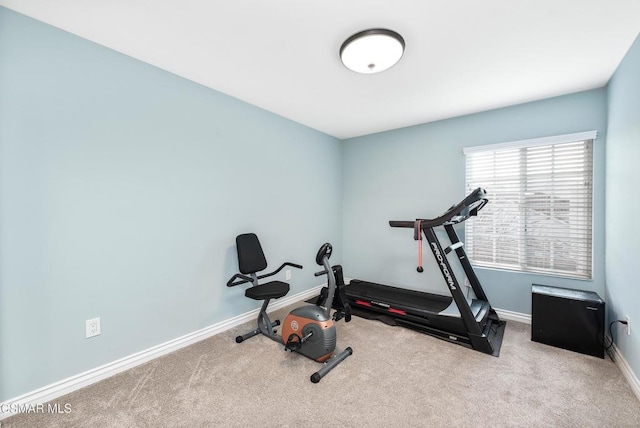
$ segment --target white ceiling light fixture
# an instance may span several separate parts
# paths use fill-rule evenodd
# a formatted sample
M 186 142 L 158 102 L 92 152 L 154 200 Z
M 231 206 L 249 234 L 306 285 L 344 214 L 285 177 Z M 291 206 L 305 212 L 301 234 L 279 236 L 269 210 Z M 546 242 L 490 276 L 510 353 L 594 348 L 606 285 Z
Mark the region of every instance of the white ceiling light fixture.
M 386 29 L 369 29 L 357 33 L 349 37 L 342 45 L 340 49 L 340 56 L 344 65 L 351 70 L 359 73 L 370 74 L 381 72 L 391 67 L 397 63 L 404 53 L 405 43 L 403 38 L 396 32 Z

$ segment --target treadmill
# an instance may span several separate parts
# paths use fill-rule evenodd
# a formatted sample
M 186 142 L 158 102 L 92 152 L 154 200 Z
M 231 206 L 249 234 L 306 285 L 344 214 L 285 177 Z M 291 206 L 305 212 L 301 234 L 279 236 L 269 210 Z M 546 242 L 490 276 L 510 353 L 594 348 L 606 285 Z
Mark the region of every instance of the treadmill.
M 403 326 L 495 356 L 499 355 L 506 322 L 501 320 L 491 305 L 466 255 L 463 245 L 454 229 L 454 225 L 465 221 L 482 209 L 488 201 L 485 189 L 477 188 L 459 203 L 453 206 L 441 216 L 433 219 L 418 219 L 414 221 L 389 221 L 391 227 L 414 229 L 414 240 L 421 240 L 423 233 L 452 296 L 446 296 L 394 287 L 353 279 L 345 289 L 348 302 L 353 309 L 353 313 L 367 318 L 377 318 L 390 324 Z M 449 255 L 452 251 L 456 255 L 475 294 L 475 298 L 466 298 L 449 262 Z M 451 244 L 444 248 L 435 233 L 436 227 L 443 227 Z

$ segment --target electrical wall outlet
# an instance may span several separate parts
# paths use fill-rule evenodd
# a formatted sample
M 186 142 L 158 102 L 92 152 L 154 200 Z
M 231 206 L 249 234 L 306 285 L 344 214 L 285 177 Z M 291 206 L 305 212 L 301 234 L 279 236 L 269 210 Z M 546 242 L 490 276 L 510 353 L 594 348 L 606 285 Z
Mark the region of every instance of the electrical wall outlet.
M 85 324 L 86 334 L 86 338 L 88 338 L 96 336 L 101 334 L 100 321 L 100 317 L 92 319 L 86 320 Z
M 285 280 L 291 280 L 291 270 L 289 269 L 288 268 L 285 272 Z
M 630 323 L 630 318 L 629 316 L 625 316 L 625 320 L 627 321 L 626 328 L 626 334 L 629 335 L 631 334 Z

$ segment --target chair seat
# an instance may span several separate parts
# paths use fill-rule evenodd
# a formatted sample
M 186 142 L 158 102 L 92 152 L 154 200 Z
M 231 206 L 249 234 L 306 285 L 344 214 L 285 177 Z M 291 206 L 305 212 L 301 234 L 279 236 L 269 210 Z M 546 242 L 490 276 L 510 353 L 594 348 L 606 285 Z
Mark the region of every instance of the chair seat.
M 283 282 L 279 281 L 272 281 L 270 282 L 248 288 L 245 292 L 245 296 L 252 299 L 257 300 L 276 299 L 285 296 L 288 292 L 290 288 L 288 283 Z

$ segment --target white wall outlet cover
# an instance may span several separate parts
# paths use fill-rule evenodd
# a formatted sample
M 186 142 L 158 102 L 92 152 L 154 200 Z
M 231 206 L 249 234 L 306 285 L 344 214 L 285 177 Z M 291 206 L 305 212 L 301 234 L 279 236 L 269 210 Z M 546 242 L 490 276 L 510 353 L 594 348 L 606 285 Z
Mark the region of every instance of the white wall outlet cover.
M 93 337 L 99 335 L 101 333 L 100 322 L 100 318 L 98 317 L 99 318 L 90 319 L 85 321 L 86 338 L 88 338 Z

